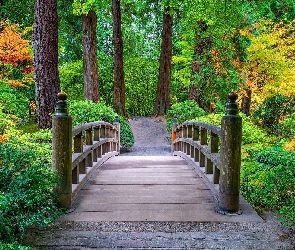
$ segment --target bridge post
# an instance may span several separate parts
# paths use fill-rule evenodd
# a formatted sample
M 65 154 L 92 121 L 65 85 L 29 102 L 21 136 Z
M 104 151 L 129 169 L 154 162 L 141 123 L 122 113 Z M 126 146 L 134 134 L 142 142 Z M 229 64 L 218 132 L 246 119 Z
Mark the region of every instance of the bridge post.
M 172 128 L 171 139 L 172 143 L 177 137 L 177 136 L 176 132 L 178 124 L 178 120 L 176 115 L 174 115 L 173 120 Z
M 58 101 L 57 101 L 55 113 L 52 119 L 52 163 L 53 169 L 57 171 L 60 178 L 60 182 L 56 189 L 58 193 L 59 197 L 59 202 L 58 204 L 60 207 L 69 208 L 71 207 L 72 187 L 72 118 L 68 115 L 67 102 L 66 103 L 67 95 L 62 90 L 57 97 Z
M 240 180 L 241 151 L 242 129 L 242 118 L 238 114 L 237 94 L 233 92 L 229 94 L 229 101 L 227 104 L 226 115 L 222 119 L 221 149 L 220 156 L 220 173 L 219 196 L 219 207 L 221 210 L 221 212 L 232 213 L 237 213 L 239 210 L 239 202 Z

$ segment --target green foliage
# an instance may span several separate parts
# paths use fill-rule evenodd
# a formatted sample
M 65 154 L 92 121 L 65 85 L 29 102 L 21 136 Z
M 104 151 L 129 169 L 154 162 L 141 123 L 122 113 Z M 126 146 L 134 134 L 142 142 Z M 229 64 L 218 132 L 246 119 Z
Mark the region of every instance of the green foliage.
M 19 242 L 15 242 L 8 244 L 4 243 L 0 241 L 0 250 L 29 250 L 32 248 L 24 246 L 23 246 L 18 243 Z
M 25 94 L 20 90 L 17 88 L 10 87 L 9 85 L 4 82 L 0 80 L 0 109 L 1 109 L 3 113 L 14 115 L 22 119 L 24 119 L 28 117 L 29 111 L 29 100 Z
M 172 105 L 170 109 L 167 112 L 167 131 L 171 131 L 172 126 L 172 122 L 174 115 L 176 115 L 178 119 L 178 123 L 180 124 L 186 121 L 192 120 L 197 118 L 206 114 L 206 112 L 198 106 L 198 104 L 194 101 L 188 100 L 183 102 Z
M 83 64 L 82 60 L 79 60 L 79 61 L 68 63 L 64 65 L 65 66 L 59 68 L 59 72 L 61 89 L 66 92 L 69 98 L 69 100 L 74 100 L 79 101 L 84 100 L 84 94 L 83 96 L 84 87 L 83 68 Z
M 149 116 L 152 114 L 155 95 L 156 95 L 157 78 L 158 74 L 157 72 L 158 68 L 158 63 L 151 61 L 138 57 L 136 58 L 128 58 L 125 62 L 125 76 L 126 96 L 126 108 L 128 115 L 133 116 Z
M 244 159 L 244 163 L 241 169 L 241 192 L 248 201 L 256 207 L 261 209 L 276 210 L 280 215 L 283 222 L 289 225 L 294 225 L 295 219 L 295 208 L 294 204 L 295 194 L 294 190 L 295 180 L 295 153 L 290 151 L 286 151 L 282 148 L 278 146 L 258 151 L 249 151 L 250 154 L 248 158 Z
M 295 4 L 293 0 L 270 0 L 268 1 L 261 0 L 257 1 L 254 2 L 256 2 L 255 11 L 259 13 L 261 17 L 268 19 L 271 19 L 275 21 L 279 21 L 283 20 L 287 21 L 294 20 L 295 16 Z
M 131 128 L 128 122 L 121 116 L 119 116 L 120 130 L 120 142 L 122 147 L 127 148 L 132 147 L 134 144 L 134 136 Z
M 73 126 L 81 125 L 88 122 L 99 121 L 104 121 L 113 124 L 114 119 L 116 114 L 112 108 L 108 107 L 102 103 L 95 103 L 91 101 L 77 101 L 79 102 L 74 102 L 70 104 L 70 114 L 73 118 Z M 122 147 L 132 147 L 134 143 L 134 138 L 133 133 L 127 121 L 123 117 L 119 116 L 119 119 L 121 126 L 120 142 Z
M 282 129 L 279 123 L 289 117 L 292 121 L 291 115 L 295 112 L 295 97 L 293 96 L 290 97 L 281 95 L 276 95 L 266 99 L 255 112 L 252 117 L 257 120 L 264 127 L 271 133 L 278 135 L 282 135 L 283 134 L 282 130 L 290 128 L 290 123 L 289 125 L 290 120 L 288 120 L 284 123 L 282 123 Z
M 113 102 L 113 73 L 114 69 L 113 68 L 114 63 L 113 58 L 112 56 L 109 56 L 105 54 L 99 54 L 98 57 L 99 82 L 100 100 L 105 103 L 106 103 L 107 106 L 112 106 Z M 126 67 L 125 72 L 129 70 Z
M 1 181 L 0 186 L 0 240 L 5 243 L 12 243 L 16 240 L 19 240 L 24 234 L 27 228 L 32 225 L 45 226 L 54 221 L 54 219 L 61 215 L 61 211 L 55 206 L 58 198 L 56 194 L 53 190 L 58 182 L 58 176 L 52 169 L 49 164 L 45 162 L 42 158 L 39 158 L 37 153 L 27 147 L 12 143 L 5 144 L 0 144 L 0 177 Z
M 294 113 L 288 118 L 279 123 L 280 132 L 284 135 L 282 136 L 289 137 L 295 137 L 295 113 Z

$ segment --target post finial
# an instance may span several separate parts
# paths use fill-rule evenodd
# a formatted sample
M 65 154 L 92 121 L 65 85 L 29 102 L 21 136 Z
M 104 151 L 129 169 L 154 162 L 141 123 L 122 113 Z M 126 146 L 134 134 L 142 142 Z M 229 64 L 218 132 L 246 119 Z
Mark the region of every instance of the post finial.
M 66 116 L 68 115 L 67 100 L 66 102 L 67 98 L 67 94 L 64 91 L 60 91 L 57 95 L 57 100 L 58 100 L 56 104 L 55 116 Z
M 114 124 L 118 124 L 119 122 L 119 118 L 118 114 L 116 114 L 114 120 Z
M 226 114 L 229 115 L 238 115 L 238 103 L 236 101 L 238 97 L 237 93 L 232 91 L 232 92 L 229 93 L 228 98 L 229 100 L 226 105 Z
M 173 124 L 178 124 L 178 121 L 176 113 L 173 118 Z

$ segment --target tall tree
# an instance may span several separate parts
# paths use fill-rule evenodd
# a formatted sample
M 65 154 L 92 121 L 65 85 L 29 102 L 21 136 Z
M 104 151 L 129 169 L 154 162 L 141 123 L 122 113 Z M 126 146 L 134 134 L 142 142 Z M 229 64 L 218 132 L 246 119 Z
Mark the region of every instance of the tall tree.
M 202 68 L 204 67 L 200 61 L 200 58 L 205 57 L 208 52 L 212 49 L 213 41 L 213 37 L 211 34 L 207 35 L 204 35 L 210 27 L 204 21 L 200 21 L 197 25 L 201 28 L 200 29 L 195 35 L 195 44 L 194 53 L 195 59 L 192 64 L 192 69 L 194 79 L 197 76 L 198 79 L 199 77 L 200 71 L 205 69 Z M 189 97 L 190 100 L 195 100 L 199 105 L 202 108 L 209 113 L 211 113 L 212 109 L 211 104 L 210 102 L 203 99 L 202 96 L 202 92 L 206 91 L 206 88 L 202 82 L 206 80 L 207 79 L 201 79 L 200 82 L 190 84 L 190 88 Z
M 82 19 L 83 41 L 83 50 L 84 72 L 84 100 L 91 100 L 95 102 L 98 102 L 100 98 L 99 95 L 98 69 L 97 62 L 97 43 L 96 30 L 97 18 L 96 14 L 93 10 L 89 10 L 88 14 L 83 14 Z
M 123 56 L 123 44 L 121 24 L 121 17 L 120 0 L 112 0 L 112 7 L 113 25 L 114 47 L 114 83 L 113 104 L 114 108 L 117 113 L 123 116 L 127 116 L 125 105 L 125 88 L 124 79 Z
M 157 90 L 153 113 L 155 115 L 164 115 L 170 107 L 170 83 L 171 71 L 172 49 L 172 37 L 173 17 L 170 12 L 170 7 L 165 7 L 164 10 L 163 19 L 162 42 L 161 47 L 160 64 L 158 80 Z
M 57 94 L 60 90 L 58 68 L 58 25 L 57 4 L 57 0 L 36 0 L 35 3 L 34 28 L 32 46 L 33 44 L 34 58 L 34 76 L 36 88 L 37 119 L 39 128 L 51 128 L 52 124 L 51 113 L 54 113 Z

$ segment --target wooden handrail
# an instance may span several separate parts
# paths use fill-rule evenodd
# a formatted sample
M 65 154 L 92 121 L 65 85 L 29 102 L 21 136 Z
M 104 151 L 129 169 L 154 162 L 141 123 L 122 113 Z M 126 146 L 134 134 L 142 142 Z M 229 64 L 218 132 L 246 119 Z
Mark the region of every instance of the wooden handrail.
M 120 125 L 117 121 L 114 125 L 103 121 L 91 122 L 72 128 L 72 119 L 68 114 L 67 109 L 66 96 L 63 92 L 58 95 L 58 101 L 56 107 L 56 111 L 52 121 L 52 131 L 53 135 L 52 144 L 52 159 L 53 169 L 57 170 L 60 177 L 60 182 L 56 189 L 59 195 L 59 206 L 67 208 L 70 208 L 78 193 L 97 168 L 111 157 L 119 154 L 120 146 Z
M 212 183 L 208 185 L 213 193 L 216 203 L 216 208 L 219 213 L 239 213 L 240 170 L 241 160 L 242 119 L 238 114 L 238 106 L 236 102 L 237 96 L 235 93 L 230 93 L 227 105 L 227 113 L 222 119 L 222 124 L 221 129 L 213 125 L 201 122 L 185 122 L 177 127 L 174 119 L 172 134 L 176 134 L 176 139 L 172 141 L 172 149 L 173 155 L 177 155 L 182 157 L 189 161 L 206 181 Z

